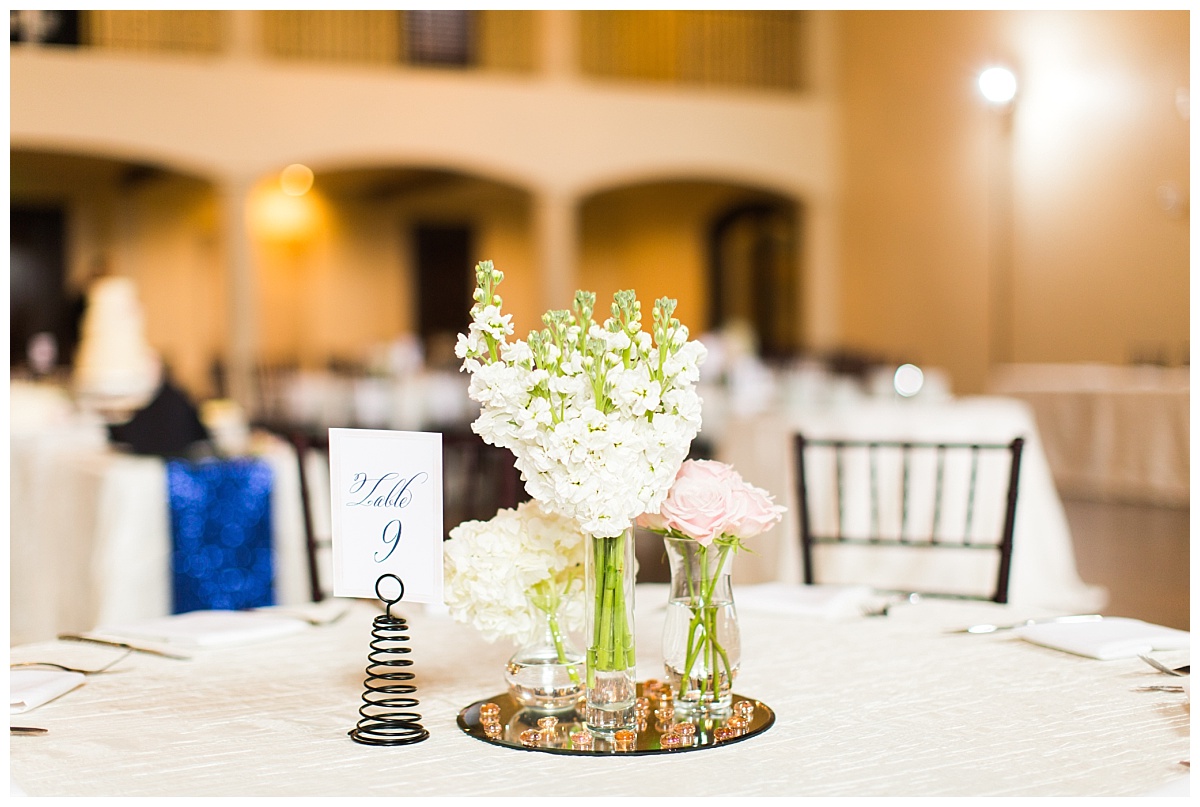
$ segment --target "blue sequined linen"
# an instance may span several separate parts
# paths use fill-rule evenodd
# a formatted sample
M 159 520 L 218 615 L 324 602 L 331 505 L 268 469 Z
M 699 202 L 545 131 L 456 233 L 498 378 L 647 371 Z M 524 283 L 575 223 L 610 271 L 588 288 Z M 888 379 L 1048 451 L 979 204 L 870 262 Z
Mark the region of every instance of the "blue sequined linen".
M 183 613 L 198 610 L 233 610 L 274 604 L 274 572 L 271 511 L 272 469 L 266 462 L 251 457 L 228 460 L 167 461 L 167 474 L 172 540 L 173 613 Z

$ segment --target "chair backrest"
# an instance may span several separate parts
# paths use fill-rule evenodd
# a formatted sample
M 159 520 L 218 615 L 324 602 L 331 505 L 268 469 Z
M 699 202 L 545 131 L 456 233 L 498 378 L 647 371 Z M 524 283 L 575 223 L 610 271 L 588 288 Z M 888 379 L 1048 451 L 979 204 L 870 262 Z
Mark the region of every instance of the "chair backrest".
M 480 436 L 469 430 L 445 430 L 442 435 L 444 520 L 446 533 L 463 521 L 491 519 L 499 509 L 516 507 L 519 503 L 528 499 L 511 451 L 488 444 Z
M 812 438 L 800 433 L 794 437 L 802 559 L 806 584 L 818 581 L 817 565 L 838 567 L 840 582 L 868 583 L 882 589 L 878 578 L 893 576 L 900 584 L 890 588 L 929 595 L 1007 602 L 1023 437 L 1007 443 L 933 442 L 893 440 Z M 969 556 L 983 551 L 994 553 L 994 576 L 980 579 Z M 866 569 L 865 552 L 887 551 L 887 561 L 871 569 L 874 579 L 847 579 Z M 937 549 L 957 556 L 936 569 L 928 554 Z M 839 545 L 837 550 L 817 549 L 825 545 Z M 836 561 L 830 552 L 848 553 Z
M 332 539 L 330 532 L 329 444 L 327 431 L 295 429 L 288 431 L 286 435 L 295 452 L 299 479 L 310 591 L 312 602 L 320 602 L 332 594 L 326 585 L 331 572 Z

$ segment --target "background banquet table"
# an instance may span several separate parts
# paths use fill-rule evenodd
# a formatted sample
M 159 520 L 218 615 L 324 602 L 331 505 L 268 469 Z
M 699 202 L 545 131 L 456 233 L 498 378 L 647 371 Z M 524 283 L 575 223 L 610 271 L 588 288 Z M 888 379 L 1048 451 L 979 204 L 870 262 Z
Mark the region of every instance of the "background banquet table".
M 52 638 L 60 632 L 90 630 L 97 625 L 132 621 L 170 614 L 172 605 L 171 560 L 172 546 L 165 461 L 159 457 L 135 455 L 111 448 L 100 425 L 85 419 L 71 418 L 54 423 L 51 427 L 14 432 L 10 440 L 10 644 Z M 284 441 L 265 434 L 255 435 L 253 454 L 269 464 L 273 473 L 271 495 L 276 603 L 303 602 L 309 595 L 299 482 L 294 451 Z
M 1055 480 L 1064 496 L 1186 507 L 1190 496 L 1190 367 L 1126 366 L 1094 364 L 1015 364 L 998 367 L 988 382 L 993 393 L 1021 399 L 1033 410 Z
M 751 418 L 729 420 L 718 448 L 718 459 L 733 464 L 746 480 L 769 491 L 788 509 L 781 523 L 753 540 L 753 552 L 738 557 L 734 569 L 735 581 L 756 582 L 773 579 L 788 582 L 802 581 L 803 568 L 799 547 L 799 526 L 793 438 L 800 431 L 810 437 L 1007 442 L 1020 435 L 1025 439 L 1018 493 L 1009 602 L 1069 610 L 1101 609 L 1108 596 L 1103 589 L 1085 584 L 1077 574 L 1070 530 L 1033 416 L 1027 404 L 1012 398 L 979 396 L 928 401 L 893 399 L 856 400 L 825 407 L 782 407 Z M 876 582 L 862 577 L 870 560 L 861 550 L 852 555 L 837 555 L 821 566 L 831 581 Z M 913 585 L 933 590 L 946 584 L 936 576 L 948 573 L 930 562 L 925 572 L 919 572 Z M 980 563 L 976 590 L 987 591 L 994 583 L 990 566 Z M 881 555 L 879 576 L 888 577 L 894 558 Z M 971 575 L 974 570 L 960 567 L 955 558 L 954 576 Z
M 188 662 L 135 654 L 118 665 L 128 672 L 90 677 L 84 686 L 12 721 L 49 728 L 47 735 L 11 738 L 10 763 L 14 785 L 29 795 L 134 796 L 609 796 L 887 795 L 892 796 L 1137 795 L 1186 781 L 1180 761 L 1189 758 L 1189 709 L 1181 693 L 1132 691 L 1167 679 L 1135 658 L 1103 662 L 1030 644 L 1011 634 L 950 635 L 942 629 L 1036 613 L 1029 609 L 985 603 L 925 602 L 892 610 L 888 618 L 799 616 L 768 610 L 742 610 L 743 668 L 734 690 L 772 706 L 778 719 L 766 732 L 736 743 L 704 750 L 627 758 L 561 756 L 493 746 L 463 734 L 454 722 L 461 708 L 504 691 L 502 668 L 512 647 L 489 644 L 433 607 L 406 606 L 420 709 L 430 738 L 416 745 L 389 748 L 359 745 L 346 735 L 356 722 L 374 603 L 356 601 L 345 620 L 260 644 L 200 651 Z M 641 584 L 637 592 L 638 678 L 657 676 L 666 586 Z M 12 659 L 94 663 L 113 656 L 107 648 L 49 642 L 12 648 Z M 1167 663 L 1186 658 L 1186 651 L 1157 654 Z

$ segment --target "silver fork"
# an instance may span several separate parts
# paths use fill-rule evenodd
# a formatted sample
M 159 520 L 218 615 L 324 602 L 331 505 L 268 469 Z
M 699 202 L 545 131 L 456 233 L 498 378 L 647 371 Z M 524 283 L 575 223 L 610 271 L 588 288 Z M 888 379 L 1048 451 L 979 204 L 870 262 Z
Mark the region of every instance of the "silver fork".
M 1152 657 L 1143 654 L 1139 654 L 1139 658 L 1152 667 L 1161 672 L 1173 676 L 1185 676 L 1190 674 L 1190 665 L 1186 665 L 1173 669 L 1168 667 Z
M 111 670 L 110 668 L 130 655 L 134 651 L 129 649 L 100 668 L 92 669 L 77 668 L 50 662 L 27 662 L 11 663 L 9 668 L 49 667 L 68 672 L 79 673 L 85 675 L 94 675 L 109 672 L 123 672 L 123 670 Z

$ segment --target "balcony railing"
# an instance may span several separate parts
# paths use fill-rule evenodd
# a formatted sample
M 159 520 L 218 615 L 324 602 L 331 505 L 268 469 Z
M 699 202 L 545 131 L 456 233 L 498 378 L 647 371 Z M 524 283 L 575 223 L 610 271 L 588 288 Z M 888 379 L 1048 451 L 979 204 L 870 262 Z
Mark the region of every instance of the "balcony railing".
M 526 72 L 537 69 L 537 12 L 512 10 L 442 11 L 353 11 L 262 11 L 263 47 L 268 56 L 284 59 L 333 61 L 369 64 L 384 64 Z
M 665 83 L 705 87 L 735 87 L 797 91 L 806 89 L 804 39 L 808 12 L 715 10 L 607 11 L 575 11 L 578 35 L 577 65 L 583 75 L 594 79 Z M 267 59 L 532 73 L 541 68 L 541 12 L 530 10 L 449 10 L 427 11 L 375 10 L 266 10 L 256 12 L 256 45 Z M 89 10 L 74 12 L 11 12 L 13 40 L 117 50 L 216 54 L 229 47 L 230 13 L 222 10 Z
M 708 86 L 729 86 L 795 90 L 805 89 L 802 53 L 802 37 L 805 12 L 795 11 L 580 11 L 581 65 L 585 74 L 598 77 Z

